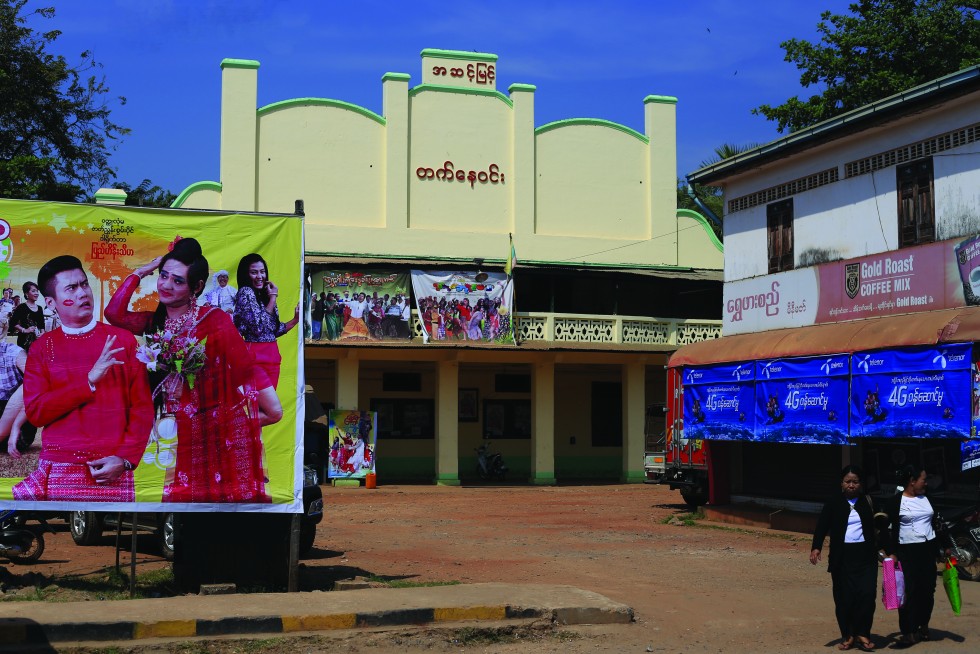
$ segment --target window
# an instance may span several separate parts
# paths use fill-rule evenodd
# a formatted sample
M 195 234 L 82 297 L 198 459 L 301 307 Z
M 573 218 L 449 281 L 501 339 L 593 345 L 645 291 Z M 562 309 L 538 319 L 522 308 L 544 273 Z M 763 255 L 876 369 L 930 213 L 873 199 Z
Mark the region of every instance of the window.
M 934 242 L 935 238 L 935 227 L 933 189 L 933 162 L 931 157 L 901 165 L 896 167 L 898 198 L 899 248 Z
M 531 392 L 531 376 L 528 374 L 504 374 L 495 374 L 494 392 L 499 393 L 527 393 Z
M 518 400 L 486 399 L 483 404 L 483 439 L 530 439 L 532 430 L 531 417 L 531 400 Z
M 767 205 L 768 264 L 768 273 L 774 273 L 794 269 L 793 232 L 793 199 L 785 200 Z
M 378 413 L 377 432 L 377 437 L 387 439 L 435 439 L 435 412 L 434 399 L 372 398 L 370 402 L 370 410 Z
M 593 382 L 591 386 L 591 437 L 593 447 L 621 447 L 623 443 L 622 383 L 617 382 Z
M 385 392 L 421 392 L 421 374 L 417 373 L 399 373 L 385 372 L 382 376 L 382 390 Z

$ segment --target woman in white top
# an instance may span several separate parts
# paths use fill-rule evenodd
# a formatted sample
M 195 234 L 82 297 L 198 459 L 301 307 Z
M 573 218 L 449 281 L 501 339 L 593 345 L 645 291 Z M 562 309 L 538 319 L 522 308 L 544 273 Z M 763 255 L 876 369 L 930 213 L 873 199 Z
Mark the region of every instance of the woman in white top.
M 897 554 L 903 570 L 905 582 L 905 604 L 898 610 L 901 635 L 896 647 L 908 647 L 920 641 L 931 639 L 929 624 L 933 609 L 937 575 L 936 564 L 939 547 L 933 527 L 934 510 L 926 495 L 926 472 L 919 466 L 909 464 L 897 472 L 897 483 L 905 488 L 902 493 L 889 500 L 885 508 L 890 520 L 890 538 L 887 544 L 888 554 Z

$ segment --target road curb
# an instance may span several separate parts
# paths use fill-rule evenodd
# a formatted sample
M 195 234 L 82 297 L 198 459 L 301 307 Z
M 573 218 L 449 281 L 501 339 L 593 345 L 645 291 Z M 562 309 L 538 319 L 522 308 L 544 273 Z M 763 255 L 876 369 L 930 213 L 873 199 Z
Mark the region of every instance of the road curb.
M 633 610 L 628 606 L 611 604 L 607 607 L 532 607 L 508 605 L 468 606 L 455 606 L 435 608 L 410 608 L 352 613 L 300 615 L 275 615 L 186 620 L 130 621 L 38 622 L 25 618 L 0 618 L 0 646 L 31 645 L 60 642 L 126 641 L 153 638 L 182 638 L 283 633 L 400 626 L 418 626 L 437 623 L 481 621 L 498 622 L 508 620 L 547 619 L 553 623 L 567 625 L 629 623 L 633 618 Z

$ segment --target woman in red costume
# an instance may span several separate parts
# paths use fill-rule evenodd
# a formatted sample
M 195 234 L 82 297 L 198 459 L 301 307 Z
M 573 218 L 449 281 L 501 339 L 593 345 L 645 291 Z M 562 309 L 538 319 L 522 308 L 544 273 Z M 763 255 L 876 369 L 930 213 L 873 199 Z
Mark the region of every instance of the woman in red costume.
M 205 364 L 191 385 L 182 378 L 176 392 L 163 392 L 166 412 L 176 415 L 178 441 L 175 466 L 165 485 L 163 502 L 268 502 L 261 438 L 261 426 L 279 421 L 282 415 L 281 405 L 267 378 L 258 368 L 228 314 L 210 305 L 198 306 L 196 299 L 203 290 L 208 274 L 208 264 L 195 238 L 177 240 L 169 253 L 139 268 L 125 280 L 106 307 L 105 315 L 109 323 L 140 335 L 161 331 L 205 342 Z M 157 286 L 160 302 L 156 311 L 130 312 L 128 307 L 141 278 L 159 271 Z

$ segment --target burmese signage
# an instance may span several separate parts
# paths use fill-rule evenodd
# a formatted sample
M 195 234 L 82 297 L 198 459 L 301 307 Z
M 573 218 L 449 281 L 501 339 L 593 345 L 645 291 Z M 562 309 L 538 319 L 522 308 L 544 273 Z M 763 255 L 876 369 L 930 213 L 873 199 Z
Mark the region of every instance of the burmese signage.
M 980 304 L 980 237 L 974 236 L 926 245 L 727 283 L 724 287 L 724 314 L 723 335 L 730 335 L 941 309 Z

